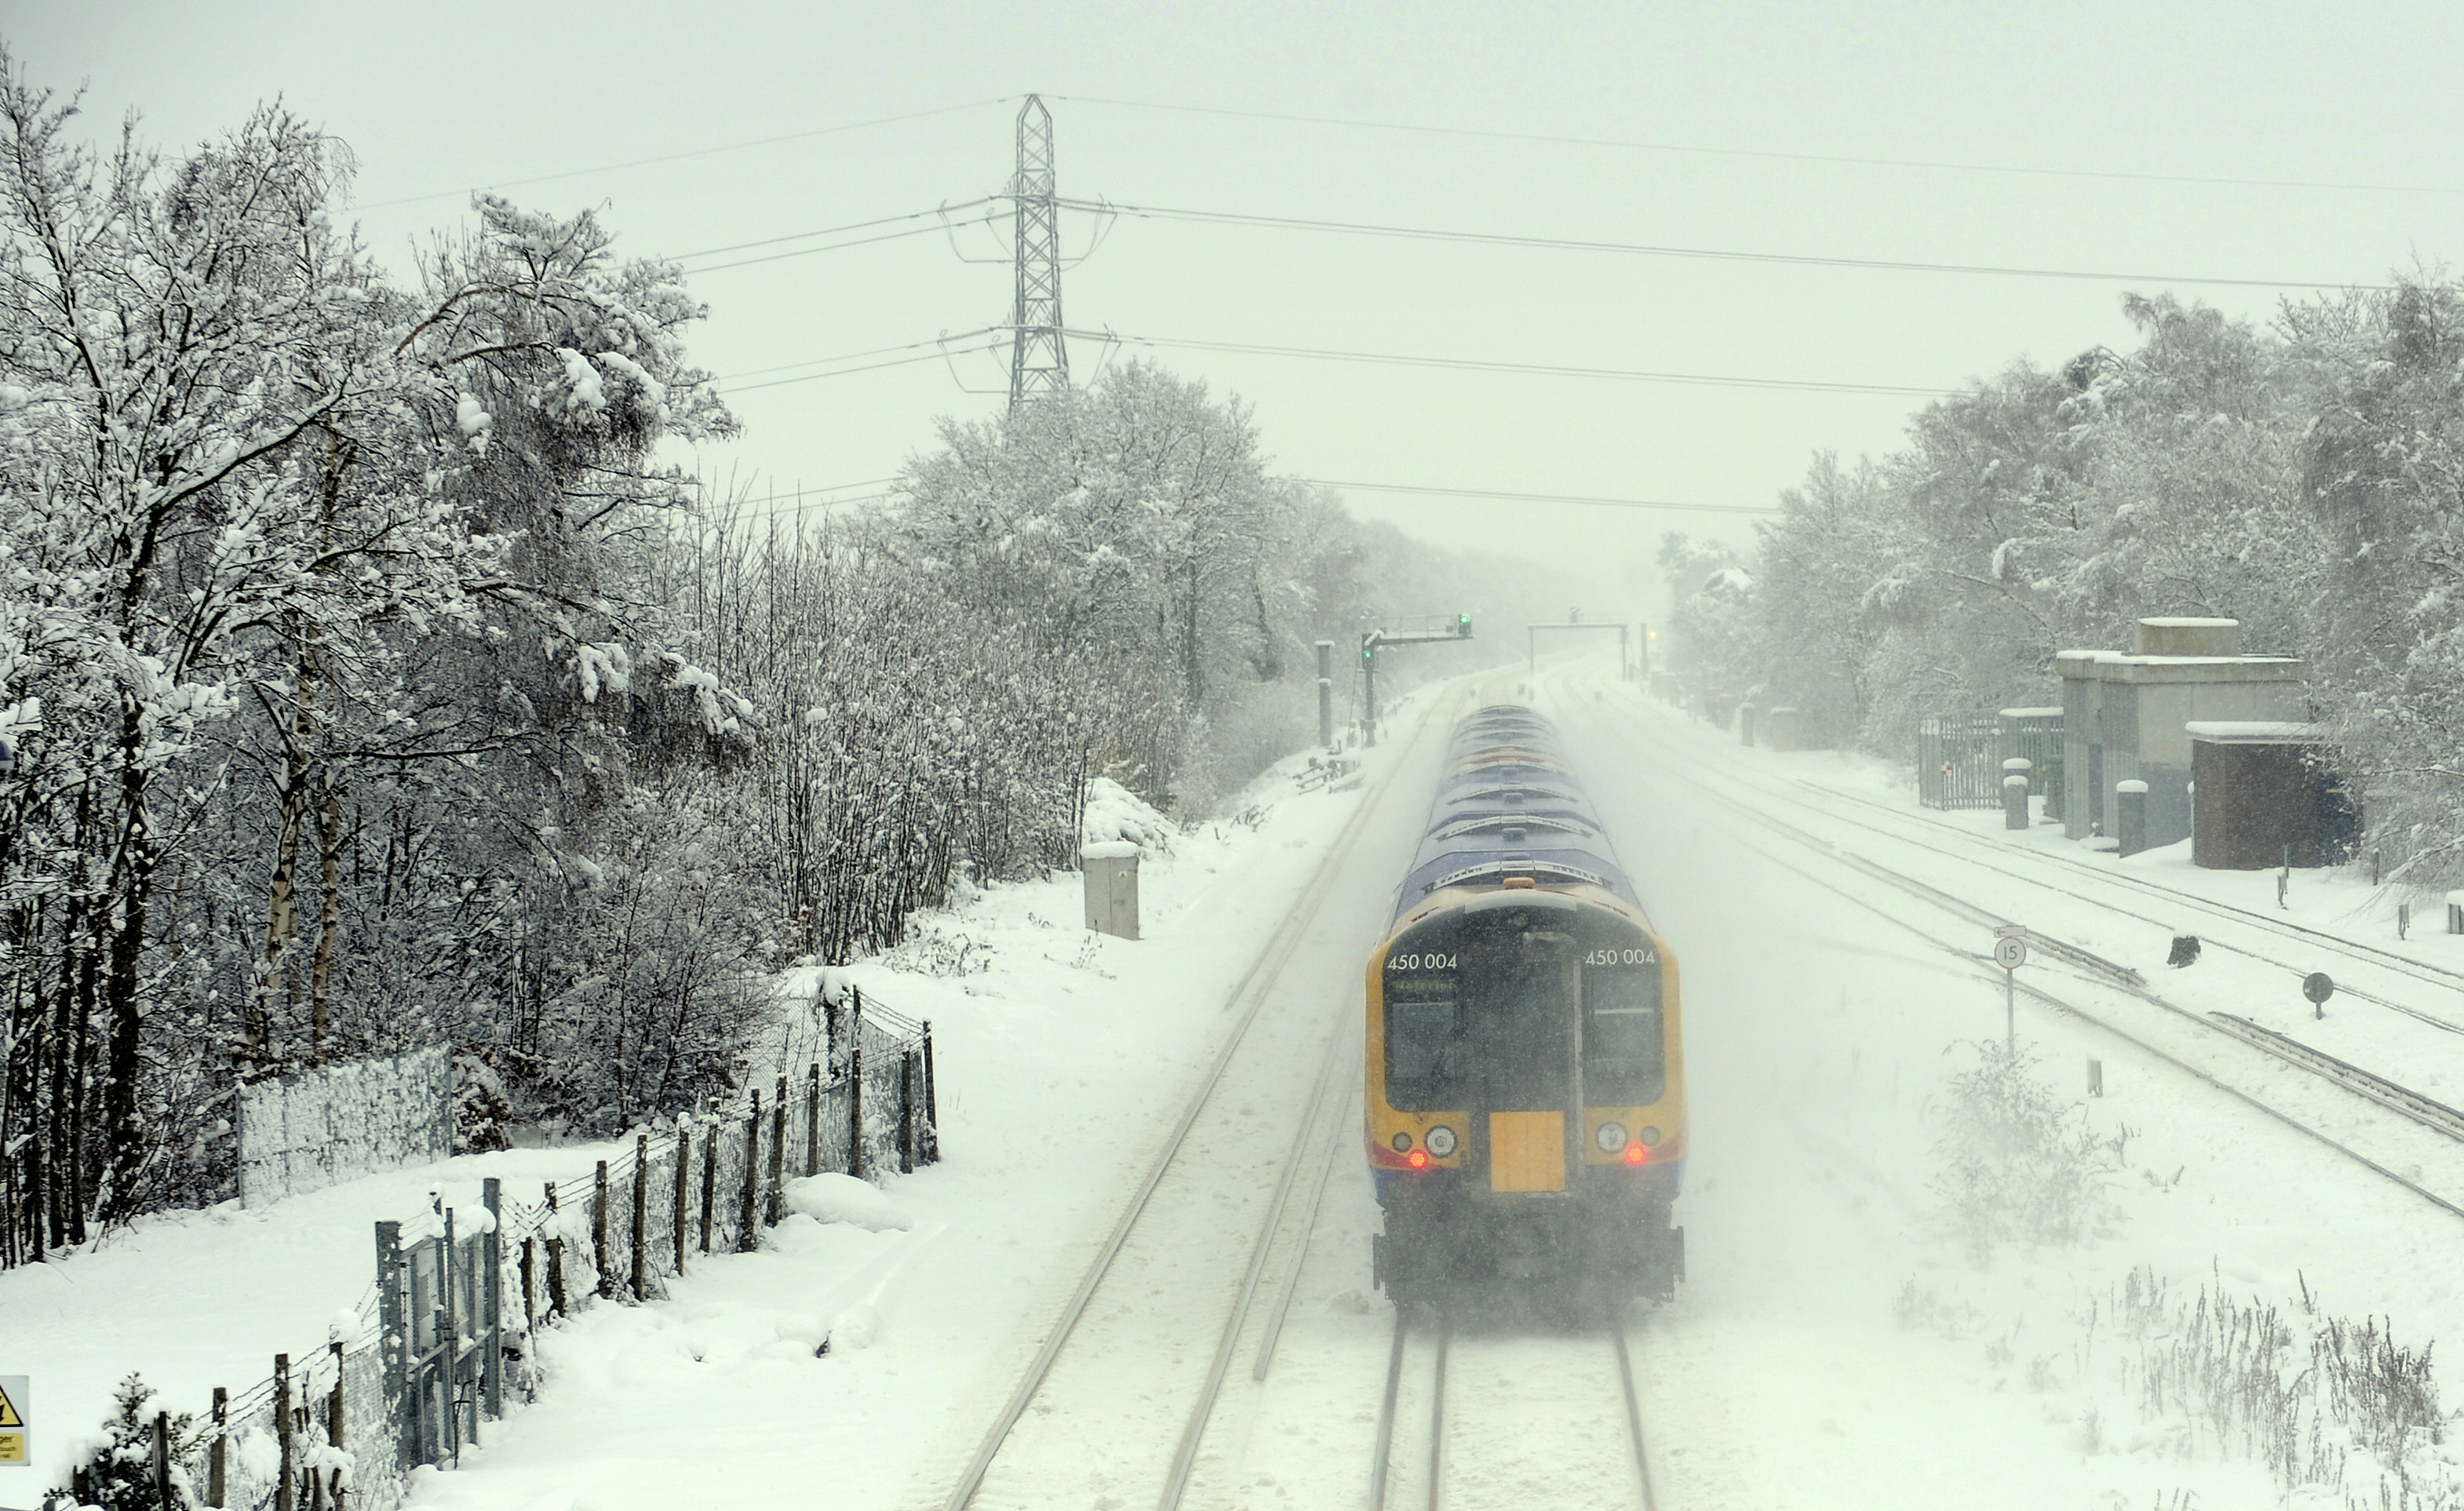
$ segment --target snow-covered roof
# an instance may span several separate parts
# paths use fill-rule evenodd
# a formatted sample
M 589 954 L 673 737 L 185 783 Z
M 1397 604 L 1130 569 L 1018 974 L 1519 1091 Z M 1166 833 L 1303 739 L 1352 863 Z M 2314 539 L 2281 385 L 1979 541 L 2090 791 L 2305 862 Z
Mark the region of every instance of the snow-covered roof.
M 2331 738 L 2324 726 L 2313 723 L 2289 721 L 2224 721 L 2196 720 L 2186 722 L 2185 730 L 2195 740 L 2223 744 L 2318 743 Z
M 2142 624 L 2164 628 L 2222 628 L 2238 627 L 2239 621 L 2231 618 L 2160 617 L 2144 617 L 2137 622 Z
M 2005 708 L 1998 711 L 2000 717 L 2058 717 L 2064 713 L 2064 709 L 2058 706 L 2044 707 Z

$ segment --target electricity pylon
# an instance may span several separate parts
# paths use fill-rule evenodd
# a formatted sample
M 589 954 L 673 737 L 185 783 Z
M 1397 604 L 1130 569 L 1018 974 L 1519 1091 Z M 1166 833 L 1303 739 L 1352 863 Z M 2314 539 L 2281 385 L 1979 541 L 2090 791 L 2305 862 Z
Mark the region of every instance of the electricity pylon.
M 1017 171 L 1008 193 L 1016 208 L 1015 296 L 1009 406 L 1013 412 L 1028 398 L 1068 391 L 1069 381 L 1061 299 L 1055 155 L 1051 116 L 1037 95 L 1028 95 L 1017 118 Z

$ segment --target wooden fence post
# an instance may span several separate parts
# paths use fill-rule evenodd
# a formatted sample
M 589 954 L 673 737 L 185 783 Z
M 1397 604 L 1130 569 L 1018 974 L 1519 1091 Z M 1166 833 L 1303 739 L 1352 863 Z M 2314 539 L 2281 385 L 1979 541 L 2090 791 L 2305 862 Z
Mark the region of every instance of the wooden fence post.
M 171 1493 L 168 1441 L 168 1412 L 158 1412 L 151 1430 L 150 1470 L 160 1505 L 167 1510 L 176 1504 Z
M 685 1273 L 688 1250 L 692 1151 L 690 1119 L 680 1114 L 677 1121 L 676 1164 L 673 1193 L 672 1248 L 675 1274 L 681 1276 Z
M 649 1134 L 637 1134 L 636 1163 L 632 1185 L 632 1212 L 630 1288 L 633 1299 L 638 1303 L 645 1300 L 647 1291 L 647 1216 L 648 1213 Z
M 768 1189 L 765 1216 L 767 1225 L 776 1226 L 783 1217 L 783 1184 L 785 1143 L 787 1132 L 788 1078 L 783 1072 L 777 1075 L 771 1146 L 769 1152 Z
M 335 1382 L 328 1400 L 327 1430 L 329 1444 L 338 1451 L 346 1450 L 345 1388 L 346 1366 L 344 1342 L 336 1341 L 329 1344 L 329 1351 L 336 1372 Z M 346 1485 L 342 1469 L 337 1466 L 330 1471 L 330 1492 L 327 1498 L 333 1511 L 345 1511 Z
M 597 1291 L 603 1298 L 613 1297 L 614 1285 L 609 1270 L 609 1177 L 607 1161 L 596 1161 L 592 1216 L 593 1259 L 598 1273 Z
M 721 1126 L 714 1116 L 706 1125 L 703 1151 L 699 1244 L 701 1252 L 706 1255 L 713 1253 L 719 1134 Z
M 284 1353 L 275 1355 L 275 1410 L 278 1454 L 278 1477 L 275 1500 L 276 1511 L 297 1511 L 295 1483 L 295 1452 L 293 1444 L 293 1408 L 290 1379 L 290 1355 Z
M 213 1431 L 213 1441 L 209 1459 L 207 1503 L 209 1507 L 220 1508 L 226 1505 L 228 1479 L 228 1419 L 229 1392 L 224 1387 L 215 1387 L 212 1393 L 211 1420 Z
M 806 1131 L 807 1154 L 805 1175 L 812 1176 L 821 1172 L 820 1138 L 821 1134 L 821 1107 L 823 1088 L 823 1067 L 819 1061 L 810 1064 L 807 1088 Z
M 746 1123 L 746 1165 L 742 1191 L 741 1215 L 738 1247 L 739 1252 L 750 1252 L 759 1246 L 759 1215 L 761 1094 L 758 1088 L 751 1093 L 751 1111 Z
M 525 1316 L 525 1334 L 535 1332 L 537 1328 L 536 1287 L 535 1268 L 537 1240 L 535 1237 L 525 1237 L 520 1259 L 520 1272 Z

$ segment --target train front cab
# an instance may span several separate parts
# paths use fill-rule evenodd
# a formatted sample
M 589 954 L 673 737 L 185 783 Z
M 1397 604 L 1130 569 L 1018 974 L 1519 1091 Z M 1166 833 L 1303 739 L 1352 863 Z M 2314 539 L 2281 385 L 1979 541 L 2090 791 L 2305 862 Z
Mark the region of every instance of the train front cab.
M 1385 1222 L 1374 1255 L 1377 1283 L 1399 1303 L 1433 1300 L 1493 1281 L 1526 1289 L 1669 1296 L 1683 1273 L 1683 1231 L 1670 1220 L 1683 1169 L 1685 1120 L 1676 964 L 1634 909 L 1604 888 L 1542 889 L 1519 878 L 1495 890 L 1440 892 L 1413 909 L 1371 963 L 1367 982 L 1367 1146 Z

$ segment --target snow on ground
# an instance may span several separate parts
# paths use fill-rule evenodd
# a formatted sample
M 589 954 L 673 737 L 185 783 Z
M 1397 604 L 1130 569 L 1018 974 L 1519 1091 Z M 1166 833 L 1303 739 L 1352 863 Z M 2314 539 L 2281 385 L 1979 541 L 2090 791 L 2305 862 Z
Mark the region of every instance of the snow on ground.
M 1647 904 L 1682 963 L 1694 1122 L 1686 1197 L 1690 1281 L 1636 1329 L 1637 1360 L 1663 1504 L 1708 1507 L 2244 1507 L 2281 1503 L 2266 1472 L 2179 1409 L 2150 1410 L 2144 1349 L 2116 1315 L 2135 1270 L 2188 1302 L 2202 1288 L 2302 1321 L 2305 1286 L 2323 1315 L 2384 1317 L 2409 1345 L 2454 1336 L 2464 1295 L 2449 1258 L 2463 1221 L 2086 1023 L 2022 1003 L 2018 1033 L 2063 1103 L 2079 1097 L 2087 1058 L 2103 1062 L 2106 1095 L 2074 1113 L 2117 1150 L 2104 1218 L 2077 1245 L 1974 1249 L 1948 1224 L 1939 1185 L 1951 1076 L 2003 1028 L 1999 984 L 1882 916 L 1919 916 L 1874 887 L 1824 889 L 1772 861 L 1809 853 L 1705 797 L 1700 780 L 1819 832 L 1772 784 L 1806 781 L 2030 851 L 2076 885 L 2078 852 L 2043 829 L 2004 837 L 1993 815 L 1921 815 L 1901 773 L 1833 754 L 1754 752 L 1585 670 L 1537 682 Z M 1145 870 L 1146 938 L 1134 944 L 1083 933 L 1075 877 L 990 890 L 925 923 L 913 946 L 853 972 L 870 995 L 935 1024 L 945 1163 L 873 1190 L 812 1182 L 763 1252 L 700 1263 L 664 1303 L 586 1311 L 549 1338 L 550 1386 L 455 1473 L 424 1477 L 425 1511 L 622 1511 L 806 1498 L 868 1509 L 939 1503 L 1217 1043 L 1226 994 L 1311 872 L 1358 795 L 1316 792 L 1180 838 Z M 265 1213 L 160 1219 L 66 1265 L 0 1276 L 1 1369 L 31 1356 L 46 1409 L 97 1417 L 110 1378 L 135 1364 L 201 1403 L 207 1384 L 245 1384 L 276 1347 L 301 1351 L 365 1286 L 368 1218 L 412 1206 L 437 1177 L 572 1175 L 594 1155 L 575 1149 L 487 1156 L 336 1188 Z M 1390 1320 L 1367 1272 L 1377 1212 L 1357 1159 L 1337 1159 L 1272 1375 L 1211 1427 L 1199 1482 L 1209 1503 L 1259 1507 L 1357 1505 Z M 1548 1466 L 1588 1456 L 1584 1496 L 1616 1504 L 1607 1375 L 1557 1340 L 1490 1318 L 1450 1406 L 1469 1425 L 1447 1473 L 1452 1505 L 1565 1504 Z M 1837 833 L 1940 886 L 2138 968 L 2185 1007 L 2236 1011 L 2433 1082 L 2464 1057 L 2344 996 L 2321 1026 L 2272 968 L 2212 953 L 2189 972 L 2164 971 L 2174 914 L 2142 898 L 2138 924 L 1942 857 Z M 2346 877 L 2296 873 L 2292 918 L 2392 944 L 2391 901 Z M 2274 877 L 2199 873 L 2172 853 L 2088 862 L 2248 907 L 2274 907 Z M 1326 945 L 1294 957 L 1294 981 L 1356 1003 L 1358 954 Z M 2464 1153 L 2429 1149 L 2400 1172 L 2464 1202 Z M 1176 1406 L 1122 1401 L 1113 1431 L 1172 1435 Z M 1202 1361 L 1221 1313 L 1190 1316 L 1173 1350 Z M 2417 958 L 2464 965 L 2464 941 L 2417 931 Z M 2101 1013 L 2129 1003 L 2049 973 L 2046 985 Z M 2453 1474 L 2453 1443 L 2414 1456 L 2426 1483 Z M 1227 1160 L 1226 1194 L 1276 1174 Z

